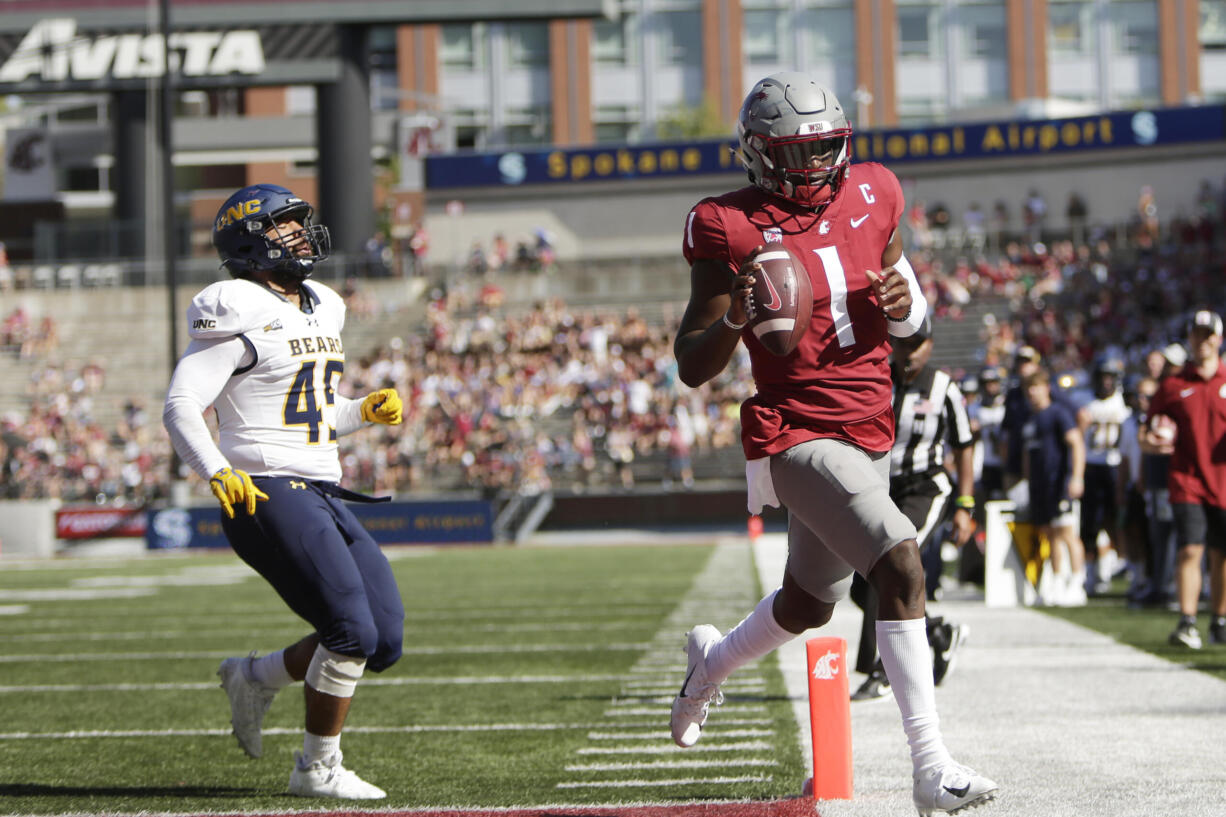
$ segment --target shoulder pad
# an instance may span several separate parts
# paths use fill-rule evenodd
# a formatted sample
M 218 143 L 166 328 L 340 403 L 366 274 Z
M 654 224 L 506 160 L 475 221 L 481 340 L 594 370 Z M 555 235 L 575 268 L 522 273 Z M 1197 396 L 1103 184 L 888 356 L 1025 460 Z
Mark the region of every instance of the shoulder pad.
M 262 326 L 270 321 L 269 312 L 272 302 L 259 297 L 260 293 L 254 291 L 259 285 L 243 279 L 236 279 L 214 282 L 194 297 L 187 311 L 188 331 L 192 339 L 215 339 L 235 336 Z

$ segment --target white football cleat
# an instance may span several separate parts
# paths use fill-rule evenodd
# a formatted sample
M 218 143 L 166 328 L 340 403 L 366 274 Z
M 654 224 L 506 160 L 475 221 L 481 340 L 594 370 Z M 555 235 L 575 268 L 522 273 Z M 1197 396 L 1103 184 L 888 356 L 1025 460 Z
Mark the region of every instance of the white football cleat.
M 914 778 L 913 801 L 921 817 L 942 814 L 954 814 L 986 803 L 994 799 L 998 791 L 997 783 L 958 763 L 951 762 Z
M 718 683 L 712 683 L 708 677 L 706 667 L 706 655 L 713 644 L 720 640 L 722 634 L 712 625 L 698 625 L 687 634 L 688 665 L 686 678 L 672 706 L 670 722 L 672 737 L 677 745 L 686 748 L 693 746 L 699 739 L 711 704 L 721 705 L 724 699 Z
M 295 767 L 289 780 L 289 793 L 296 796 L 313 797 L 327 797 L 354 800 L 381 799 L 386 798 L 386 792 L 362 779 L 342 766 L 342 755 L 339 750 L 328 758 L 306 763 L 302 752 L 295 752 Z
M 262 754 L 262 722 L 277 691 L 249 679 L 246 671 L 255 655 L 255 651 L 245 658 L 228 658 L 222 661 L 217 673 L 221 680 L 221 686 L 228 696 L 230 703 L 233 732 L 241 748 L 252 758 L 259 758 Z

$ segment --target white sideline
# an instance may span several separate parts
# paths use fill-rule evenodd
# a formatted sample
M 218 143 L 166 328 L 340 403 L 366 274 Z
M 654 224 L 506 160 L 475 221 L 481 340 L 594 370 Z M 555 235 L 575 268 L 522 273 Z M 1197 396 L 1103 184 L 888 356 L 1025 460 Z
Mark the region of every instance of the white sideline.
M 957 668 L 936 692 L 943 734 L 953 757 L 994 779 L 1002 787 L 998 800 L 973 813 L 998 817 L 1222 817 L 1226 775 L 1220 751 L 1226 730 L 1226 682 L 1121 644 L 1104 635 L 1030 608 L 988 608 L 980 597 L 931 604 L 932 612 L 971 626 L 971 640 L 960 650 Z M 911 766 L 897 708 L 891 702 L 852 704 L 854 800 L 820 802 L 821 817 L 872 817 L 913 812 L 910 793 Z M 806 755 L 811 755 L 803 636 L 779 651 L 780 664 L 794 705 Z M 858 642 L 860 611 L 849 599 L 839 604 L 829 625 L 810 634 L 844 636 L 853 652 Z M 756 550 L 760 573 L 768 584 L 782 575 L 784 536 L 760 536 Z M 1188 658 L 1219 662 L 1222 653 L 1206 648 Z M 863 676 L 852 675 L 853 688 Z

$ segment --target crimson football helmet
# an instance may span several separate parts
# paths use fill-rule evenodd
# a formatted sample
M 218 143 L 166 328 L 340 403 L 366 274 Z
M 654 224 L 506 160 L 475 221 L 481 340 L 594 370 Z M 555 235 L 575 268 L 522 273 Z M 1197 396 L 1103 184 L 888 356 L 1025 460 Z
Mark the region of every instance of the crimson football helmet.
M 852 129 L 842 107 L 833 93 L 805 73 L 781 72 L 760 80 L 749 93 L 742 106 L 737 123 L 740 158 L 752 183 L 766 192 L 781 196 L 820 213 L 837 198 L 850 169 Z
M 310 204 L 280 185 L 259 184 L 245 187 L 234 193 L 221 207 L 214 222 L 213 243 L 224 265 L 233 277 L 244 277 L 256 270 L 272 271 L 301 281 L 311 274 L 316 263 L 328 257 L 330 250 L 330 237 L 326 226 L 313 223 L 313 209 Z M 296 221 L 302 228 L 291 232 L 282 228 L 283 222 Z M 302 252 L 299 248 L 304 246 L 308 251 Z

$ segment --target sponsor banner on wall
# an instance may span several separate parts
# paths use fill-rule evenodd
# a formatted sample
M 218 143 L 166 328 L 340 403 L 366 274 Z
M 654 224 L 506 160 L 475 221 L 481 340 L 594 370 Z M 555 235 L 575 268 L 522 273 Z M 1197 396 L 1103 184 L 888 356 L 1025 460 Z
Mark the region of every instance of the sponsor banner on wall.
M 75 508 L 70 507 L 55 510 L 56 538 L 73 540 L 126 537 L 142 537 L 146 535 L 146 511 L 141 508 L 126 509 L 89 507 Z
M 42 18 L 21 33 L 0 33 L 0 94 L 126 89 L 145 89 L 151 79 L 165 75 L 168 66 L 177 87 L 186 88 L 242 85 L 328 82 L 339 76 L 335 27 L 327 24 L 308 26 L 298 24 L 208 27 L 173 30 L 167 38 L 146 28 L 91 30 L 70 16 Z
M 465 543 L 489 543 L 493 541 L 494 508 L 491 502 L 475 500 L 442 500 L 417 502 L 395 502 L 375 504 L 353 503 L 348 505 L 379 545 Z M 217 507 L 201 508 L 172 508 L 149 512 L 145 535 L 150 549 L 229 548 L 221 526 L 221 512 Z
M 954 126 L 863 131 L 853 135 L 853 160 L 897 163 L 1002 158 L 1197 142 L 1216 142 L 1226 139 L 1226 108 L 1218 105 L 1131 111 L 1059 119 L 1006 121 Z M 732 139 L 689 142 L 436 156 L 425 158 L 427 189 L 595 182 L 745 172 L 733 153 L 738 144 Z

